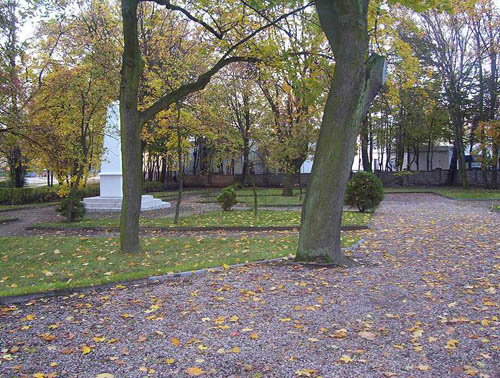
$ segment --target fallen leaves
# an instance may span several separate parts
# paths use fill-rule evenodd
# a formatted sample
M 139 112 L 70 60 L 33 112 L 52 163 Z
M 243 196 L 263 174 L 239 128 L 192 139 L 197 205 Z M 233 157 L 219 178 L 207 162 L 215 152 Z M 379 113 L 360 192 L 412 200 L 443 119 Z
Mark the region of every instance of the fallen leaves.
M 366 331 L 362 331 L 358 333 L 358 337 L 359 336 L 364 339 L 372 341 L 375 340 L 376 336 L 376 334 L 372 332 Z
M 178 346 L 180 345 L 180 340 L 178 338 L 174 337 L 171 340 L 172 344 L 177 347 Z
M 459 341 L 455 339 L 451 339 L 447 341 L 445 348 L 448 350 L 455 350 L 457 346 L 459 343 Z
M 190 367 L 185 370 L 188 375 L 191 376 L 199 376 L 203 374 L 204 372 L 201 368 L 197 367 Z
M 89 346 L 85 345 L 84 344 L 81 348 L 81 351 L 83 355 L 86 355 L 90 353 L 91 352 L 91 348 Z
M 337 339 L 342 339 L 346 337 L 347 335 L 347 330 L 345 329 L 339 329 L 335 331 L 330 335 L 330 336 Z

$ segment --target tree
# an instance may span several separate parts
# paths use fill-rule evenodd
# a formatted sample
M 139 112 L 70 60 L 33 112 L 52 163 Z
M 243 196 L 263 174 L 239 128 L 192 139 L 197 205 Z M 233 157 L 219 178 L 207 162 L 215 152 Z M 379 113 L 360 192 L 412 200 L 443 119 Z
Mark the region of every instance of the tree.
M 322 28 L 326 35 L 335 58 L 335 70 L 325 107 L 309 186 L 303 205 L 298 249 L 296 259 L 302 261 L 334 262 L 340 264 L 350 264 L 349 260 L 342 254 L 340 240 L 340 230 L 345 189 L 354 156 L 354 145 L 359 132 L 360 123 L 370 105 L 382 86 L 385 79 L 385 59 L 373 53 L 367 60 L 369 39 L 367 18 L 369 1 L 365 0 L 316 0 L 316 6 Z
M 242 50 L 247 42 L 260 32 L 278 23 L 289 15 L 306 8 L 308 4 L 302 6 L 256 26 L 256 21 L 262 20 L 261 15 L 257 14 L 240 13 L 243 6 L 238 3 L 221 4 L 207 1 L 186 4 L 191 8 L 186 8 L 173 4 L 168 0 L 154 0 L 158 4 L 164 6 L 169 12 L 178 12 L 188 19 L 193 28 L 202 28 L 205 32 L 206 38 L 214 37 L 213 47 L 211 51 L 207 51 L 207 60 L 214 60 L 213 65 L 205 72 L 183 84 L 162 94 L 153 104 L 141 110 L 139 106 L 138 97 L 143 69 L 142 55 L 138 38 L 138 0 L 121 0 L 124 43 L 122 62 L 120 93 L 120 111 L 123 169 L 123 197 L 120 225 L 120 244 L 122 252 L 136 253 L 140 250 L 139 237 L 139 221 L 142 189 L 141 138 L 142 127 L 159 113 L 190 94 L 205 88 L 216 73 L 229 64 L 240 61 L 257 61 L 254 56 L 249 56 Z M 240 22 L 234 22 L 234 14 L 242 14 Z M 213 20 L 212 26 L 206 20 Z
M 450 174 L 447 182 L 452 185 L 458 160 L 459 169 L 462 187 L 469 188 L 466 169 L 464 143 L 464 129 L 467 95 L 470 91 L 476 66 L 476 55 L 472 50 L 473 32 L 467 12 L 469 4 L 462 2 L 453 2 L 454 10 L 432 10 L 422 13 L 421 17 L 425 31 L 424 39 L 431 52 L 434 65 L 438 70 L 443 84 L 453 131 L 454 153 L 450 166 Z

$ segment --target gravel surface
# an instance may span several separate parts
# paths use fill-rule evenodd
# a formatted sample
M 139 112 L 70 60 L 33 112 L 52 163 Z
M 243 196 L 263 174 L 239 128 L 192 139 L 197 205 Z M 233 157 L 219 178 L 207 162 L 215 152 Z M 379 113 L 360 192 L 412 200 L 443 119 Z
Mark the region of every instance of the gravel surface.
M 94 377 L 101 373 L 109 373 L 117 377 L 180 377 L 197 375 L 219 377 L 286 377 L 305 376 L 342 377 L 499 377 L 500 214 L 488 212 L 480 207 L 463 205 L 437 196 L 421 194 L 388 195 L 372 221 L 372 230 L 362 232 L 367 241 L 353 255 L 365 265 L 348 269 L 320 269 L 284 263 L 252 266 L 149 286 L 121 287 L 94 293 L 34 301 L 22 305 L 0 308 L 0 377 L 55 373 L 60 377 Z

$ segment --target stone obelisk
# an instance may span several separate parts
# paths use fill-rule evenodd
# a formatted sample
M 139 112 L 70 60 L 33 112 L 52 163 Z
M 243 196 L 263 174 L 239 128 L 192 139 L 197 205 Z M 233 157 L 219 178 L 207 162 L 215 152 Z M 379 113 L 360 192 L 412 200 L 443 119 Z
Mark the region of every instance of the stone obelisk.
M 120 124 L 119 103 L 115 102 L 108 105 L 104 139 L 104 151 L 101 160 L 100 185 L 100 196 L 85 198 L 83 202 L 87 211 L 92 212 L 120 212 L 122 203 L 123 193 L 122 165 L 121 152 Z M 141 199 L 141 211 L 162 209 L 171 207 L 169 202 L 164 202 L 149 195 L 143 195 Z

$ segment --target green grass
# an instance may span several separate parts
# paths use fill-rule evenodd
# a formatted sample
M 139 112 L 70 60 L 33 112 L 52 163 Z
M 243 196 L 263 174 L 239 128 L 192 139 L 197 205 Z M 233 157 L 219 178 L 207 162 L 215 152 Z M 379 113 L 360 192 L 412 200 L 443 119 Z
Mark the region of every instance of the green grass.
M 258 196 L 258 206 L 275 205 L 273 206 L 280 205 L 286 206 L 289 205 L 302 205 L 304 197 L 303 195 L 302 200 L 297 194 L 292 197 L 273 195 Z M 237 199 L 238 203 L 244 203 L 248 205 L 253 206 L 254 200 L 253 196 L 238 196 Z
M 142 240 L 142 254 L 120 254 L 118 239 L 112 238 L 60 237 L 0 237 L 0 296 L 27 294 L 57 289 L 86 286 L 136 279 L 173 272 L 186 271 L 219 266 L 287 256 L 295 253 L 298 240 L 297 236 L 287 236 L 279 235 L 275 237 L 247 238 L 243 237 L 239 239 L 223 237 L 177 238 L 150 238 Z M 342 241 L 343 246 L 351 246 L 359 240 L 356 236 L 344 234 Z
M 259 210 L 257 220 L 255 220 L 252 211 L 212 211 L 180 218 L 178 226 L 183 227 L 231 226 L 259 226 L 263 227 L 278 226 L 296 226 L 300 225 L 300 211 L 290 210 L 283 211 Z M 78 228 L 81 227 L 119 227 L 119 218 L 89 218 L 81 221 L 73 223 L 61 222 L 50 222 L 40 223 L 35 226 L 39 227 L 51 228 L 58 227 Z M 371 214 L 354 212 L 344 212 L 343 219 L 343 225 L 365 225 L 371 220 Z M 141 227 L 176 227 L 173 223 L 173 218 L 143 218 L 139 219 Z
M 491 210 L 496 212 L 500 212 L 500 205 L 492 205 L 491 208 Z
M 384 193 L 401 193 L 422 192 L 435 193 L 443 195 L 449 197 L 453 199 L 488 199 L 493 200 L 500 199 L 500 190 L 489 190 L 477 188 L 466 190 L 461 188 L 455 187 L 397 187 L 393 188 L 384 188 Z
M 0 223 L 5 222 L 10 220 L 12 218 L 0 217 Z
M 255 188 L 259 196 L 281 196 L 282 190 L 281 188 Z M 236 190 L 237 196 L 253 196 L 253 189 L 249 188 L 240 189 Z M 215 197 L 219 194 L 220 190 L 215 190 L 214 189 L 205 192 L 204 195 L 206 197 Z M 299 189 L 294 189 L 293 193 L 298 196 L 299 192 Z M 305 187 L 302 192 L 305 194 Z

